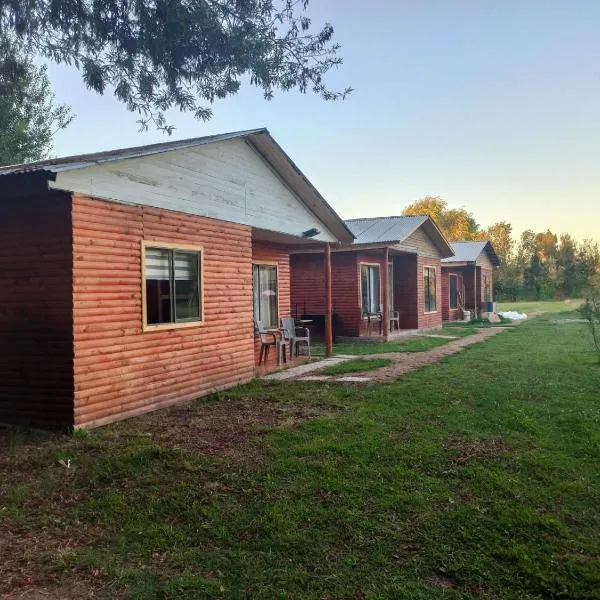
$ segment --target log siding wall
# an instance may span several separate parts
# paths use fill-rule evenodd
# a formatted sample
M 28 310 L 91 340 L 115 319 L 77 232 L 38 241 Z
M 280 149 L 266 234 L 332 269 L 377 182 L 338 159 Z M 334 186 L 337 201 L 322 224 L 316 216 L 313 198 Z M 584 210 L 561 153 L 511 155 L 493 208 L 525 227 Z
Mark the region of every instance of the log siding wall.
M 252 245 L 252 263 L 276 263 L 278 268 L 278 306 L 279 320 L 291 316 L 290 269 L 290 262 L 289 247 L 282 245 L 277 245 L 258 241 L 254 241 Z M 260 350 L 260 339 L 256 334 L 254 337 L 254 360 L 257 366 Z M 271 349 L 265 366 L 268 368 L 276 366 L 276 353 L 274 349 Z
M 48 427 L 68 427 L 73 425 L 73 339 L 71 287 L 72 281 L 71 199 L 69 194 L 54 192 L 33 197 L 17 198 L 2 203 L 0 210 L 0 367 L 2 374 L 0 381 L 0 422 L 15 423 Z
M 250 380 L 254 372 L 252 314 L 252 244 L 250 227 L 197 216 L 146 207 L 117 204 L 79 195 L 73 195 L 73 325 L 74 347 L 74 422 L 76 426 L 95 426 L 142 413 Z M 202 246 L 204 250 L 204 326 L 142 332 L 141 255 L 141 240 Z

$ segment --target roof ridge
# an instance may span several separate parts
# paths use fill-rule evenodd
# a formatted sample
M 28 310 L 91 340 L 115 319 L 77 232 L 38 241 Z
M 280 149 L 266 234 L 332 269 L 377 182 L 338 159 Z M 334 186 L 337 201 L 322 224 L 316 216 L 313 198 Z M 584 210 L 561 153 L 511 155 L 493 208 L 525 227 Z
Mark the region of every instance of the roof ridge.
M 346 221 L 372 220 L 383 219 L 402 219 L 420 217 L 427 217 L 430 215 L 424 214 L 417 215 L 394 215 L 375 217 L 361 217 L 349 219 L 343 219 Z
M 27 170 L 36 170 L 36 167 L 50 166 L 67 162 L 71 162 L 77 160 L 88 160 L 92 161 L 95 159 L 107 158 L 114 154 L 119 154 L 134 153 L 144 151 L 149 153 L 162 148 L 167 148 L 171 146 L 183 145 L 184 146 L 207 141 L 211 139 L 241 137 L 263 133 L 268 133 L 268 129 L 264 127 L 259 128 L 193 137 L 154 143 L 150 144 L 105 150 L 57 157 L 44 159 L 27 163 L 20 163 L 0 166 L 0 173 L 5 170 L 10 170 L 18 167 L 22 167 Z

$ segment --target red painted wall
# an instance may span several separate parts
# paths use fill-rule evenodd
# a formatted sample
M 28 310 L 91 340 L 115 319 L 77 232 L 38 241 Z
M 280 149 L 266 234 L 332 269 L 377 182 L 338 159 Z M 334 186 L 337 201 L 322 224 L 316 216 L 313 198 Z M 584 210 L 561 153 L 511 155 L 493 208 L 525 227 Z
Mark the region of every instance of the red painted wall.
M 409 254 L 391 257 L 394 265 L 394 308 L 400 311 L 401 329 L 416 329 L 420 327 L 433 327 L 441 324 L 441 279 L 438 259 L 431 259 Z M 378 264 L 383 269 L 384 261 L 382 248 L 372 251 L 353 251 L 333 252 L 332 257 L 332 273 L 333 309 L 336 319 L 335 335 L 354 337 L 368 334 L 367 323 L 361 319 L 360 263 Z M 291 284 L 292 310 L 297 307 L 298 314 L 324 314 L 325 306 L 323 260 L 323 254 L 293 254 L 291 258 Z M 422 288 L 422 267 L 426 264 L 431 264 L 438 268 L 438 315 L 425 315 Z M 377 335 L 379 328 L 374 326 L 372 333 Z M 419 293 L 418 282 L 419 278 L 421 288 Z
M 139 414 L 180 401 L 195 398 L 221 388 L 250 380 L 254 374 L 251 260 L 253 256 L 250 227 L 180 213 L 143 207 L 123 205 L 75 195 L 73 201 L 73 301 L 75 397 L 74 401 L 75 425 L 93 426 Z M 141 263 L 141 240 L 198 245 L 204 248 L 204 325 L 194 327 L 142 332 Z
M 444 321 L 450 321 L 461 320 L 463 317 L 463 312 L 460 307 L 460 299 L 456 309 L 450 309 L 449 286 L 449 275 L 456 275 L 459 294 L 463 297 L 463 273 L 461 268 L 450 268 L 444 267 L 442 270 L 442 317 Z
M 71 287 L 72 242 L 71 231 L 71 200 L 70 195 L 55 192 L 33 197 L 12 198 L 0 204 L 0 422 L 50 427 L 72 426 L 73 422 L 73 333 Z

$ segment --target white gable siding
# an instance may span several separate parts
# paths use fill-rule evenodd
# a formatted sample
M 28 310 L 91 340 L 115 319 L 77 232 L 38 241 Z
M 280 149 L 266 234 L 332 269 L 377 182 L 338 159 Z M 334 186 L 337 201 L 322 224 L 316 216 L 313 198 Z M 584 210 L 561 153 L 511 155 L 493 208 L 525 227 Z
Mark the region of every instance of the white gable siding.
M 486 252 L 481 252 L 478 257 L 476 263 L 476 265 L 487 269 L 493 269 L 493 265 L 490 260 Z
M 56 181 L 50 183 L 51 187 L 130 204 L 145 205 L 238 223 L 272 231 L 299 236 L 308 229 L 317 228 L 322 233 L 312 239 L 333 242 L 337 239 L 285 184 L 263 159 L 244 140 L 234 140 L 163 153 L 145 157 L 105 163 L 101 165 L 58 173 Z
M 415 253 L 422 256 L 437 258 L 441 258 L 441 253 L 421 227 L 420 227 L 411 234 L 400 244 L 396 246 L 402 250 Z

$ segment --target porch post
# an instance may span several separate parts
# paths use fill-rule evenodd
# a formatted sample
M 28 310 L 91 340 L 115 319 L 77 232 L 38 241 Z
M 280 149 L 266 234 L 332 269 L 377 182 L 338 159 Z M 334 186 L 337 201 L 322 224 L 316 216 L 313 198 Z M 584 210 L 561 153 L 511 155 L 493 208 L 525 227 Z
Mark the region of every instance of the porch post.
M 382 274 L 383 312 L 383 319 L 382 328 L 383 336 L 387 339 L 389 332 L 389 276 L 388 278 L 389 270 L 388 264 L 389 260 L 389 247 L 385 247 L 384 252 L 384 266 Z
M 473 268 L 473 278 L 474 300 L 474 318 L 478 318 L 477 309 L 477 268 L 476 264 Z
M 330 244 L 326 244 L 324 255 L 325 279 L 325 295 L 326 299 L 325 312 L 325 355 L 330 356 L 332 352 L 333 337 L 332 330 L 332 288 L 331 265 L 331 251 Z

